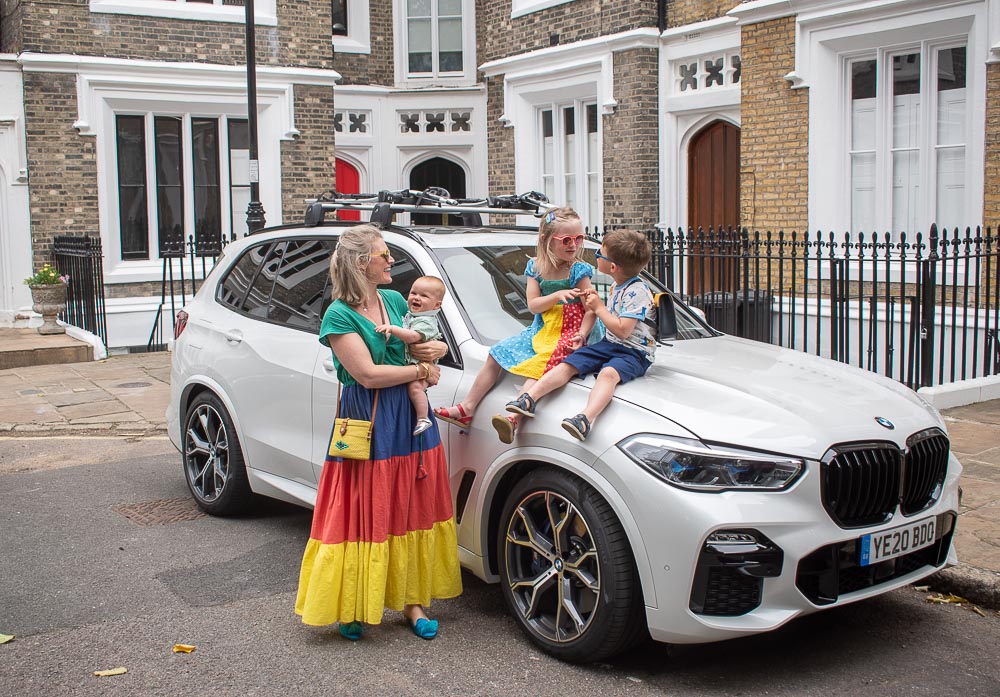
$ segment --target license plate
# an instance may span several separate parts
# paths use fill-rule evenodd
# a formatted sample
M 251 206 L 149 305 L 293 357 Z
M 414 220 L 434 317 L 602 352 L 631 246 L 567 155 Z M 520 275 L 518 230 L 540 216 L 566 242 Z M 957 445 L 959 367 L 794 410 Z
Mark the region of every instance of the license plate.
M 862 536 L 860 540 L 860 566 L 866 566 L 882 562 L 930 546 L 935 542 L 936 524 L 936 518 L 932 517 L 901 526 L 883 531 Z

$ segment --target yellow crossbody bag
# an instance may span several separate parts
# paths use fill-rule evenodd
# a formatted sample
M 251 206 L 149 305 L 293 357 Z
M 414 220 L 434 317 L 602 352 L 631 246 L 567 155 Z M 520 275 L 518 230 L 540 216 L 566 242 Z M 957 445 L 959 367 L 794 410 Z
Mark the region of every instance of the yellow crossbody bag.
M 378 399 L 380 389 L 376 390 L 373 402 L 371 421 L 339 417 L 341 390 L 338 383 L 337 411 L 328 451 L 328 456 L 357 460 L 368 460 L 371 456 L 371 442 Z

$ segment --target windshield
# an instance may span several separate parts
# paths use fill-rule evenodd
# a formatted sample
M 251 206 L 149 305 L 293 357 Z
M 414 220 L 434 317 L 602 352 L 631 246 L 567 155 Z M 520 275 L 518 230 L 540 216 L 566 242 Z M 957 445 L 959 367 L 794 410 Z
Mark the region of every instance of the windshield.
M 446 276 L 453 285 L 455 293 L 481 343 L 491 345 L 504 338 L 515 334 L 531 324 L 534 317 L 527 307 L 525 265 L 536 249 L 532 246 L 499 245 L 446 248 L 436 250 Z M 689 310 L 675 300 L 679 340 L 709 337 L 713 335 Z M 614 280 L 607 275 L 596 271 L 592 283 L 603 299 L 607 297 Z M 592 265 L 596 265 L 595 248 L 584 249 L 583 260 Z M 653 278 L 644 274 L 644 279 L 655 293 L 665 290 Z

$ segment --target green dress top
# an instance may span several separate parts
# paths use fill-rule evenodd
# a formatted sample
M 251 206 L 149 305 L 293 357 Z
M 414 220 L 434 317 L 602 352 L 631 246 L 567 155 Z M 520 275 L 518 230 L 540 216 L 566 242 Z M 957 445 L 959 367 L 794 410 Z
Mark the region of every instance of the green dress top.
M 407 365 L 405 354 L 405 344 L 397 337 L 390 337 L 387 343 L 385 336 L 375 331 L 376 324 L 366 317 L 352 309 L 342 299 L 338 299 L 329 306 L 322 321 L 319 334 L 319 341 L 326 346 L 330 346 L 328 336 L 356 333 L 362 338 L 371 353 L 374 363 L 401 366 Z M 409 309 L 405 300 L 401 294 L 391 289 L 378 289 L 387 313 L 386 320 L 393 325 L 402 326 L 402 319 Z M 347 372 L 333 351 L 333 359 L 337 372 L 338 380 L 345 386 L 357 384 L 355 379 Z

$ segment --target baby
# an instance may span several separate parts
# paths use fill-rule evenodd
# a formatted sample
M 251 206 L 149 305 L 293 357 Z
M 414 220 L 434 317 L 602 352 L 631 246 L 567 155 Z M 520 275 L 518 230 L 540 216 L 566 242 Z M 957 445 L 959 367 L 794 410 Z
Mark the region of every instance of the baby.
M 403 327 L 387 324 L 376 326 L 376 332 L 397 337 L 407 345 L 442 338 L 437 318 L 446 290 L 443 280 L 430 276 L 422 276 L 413 282 L 407 298 L 409 312 L 403 317 Z M 428 386 L 425 380 L 420 379 L 409 382 L 407 386 L 408 394 L 415 411 L 416 418 L 413 436 L 419 435 L 432 425 L 428 417 L 428 402 L 425 392 Z M 406 357 L 410 364 L 420 363 L 411 356 L 407 347 Z

